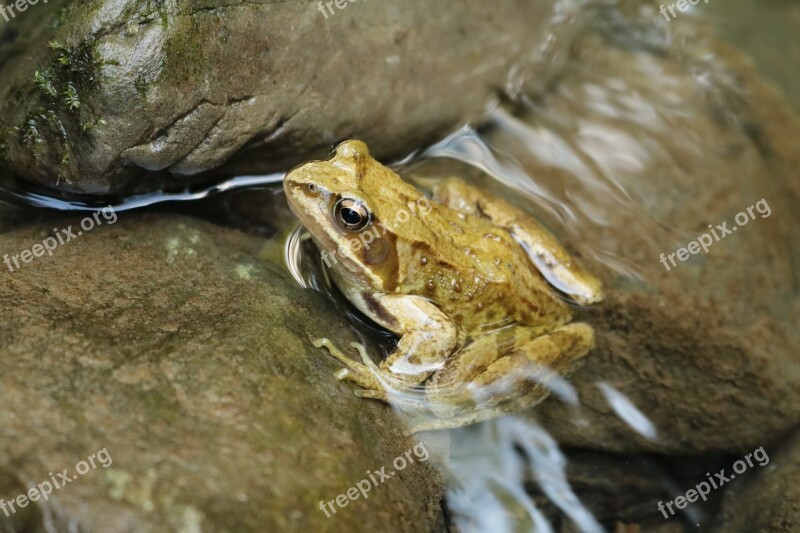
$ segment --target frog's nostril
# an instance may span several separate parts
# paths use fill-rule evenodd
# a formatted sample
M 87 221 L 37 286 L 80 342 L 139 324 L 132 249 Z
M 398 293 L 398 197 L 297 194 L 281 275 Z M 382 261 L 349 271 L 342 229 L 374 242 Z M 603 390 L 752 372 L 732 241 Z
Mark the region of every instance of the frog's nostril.
M 316 184 L 312 183 L 309 183 L 307 186 L 308 191 L 313 194 L 317 193 L 318 192 L 318 188 Z

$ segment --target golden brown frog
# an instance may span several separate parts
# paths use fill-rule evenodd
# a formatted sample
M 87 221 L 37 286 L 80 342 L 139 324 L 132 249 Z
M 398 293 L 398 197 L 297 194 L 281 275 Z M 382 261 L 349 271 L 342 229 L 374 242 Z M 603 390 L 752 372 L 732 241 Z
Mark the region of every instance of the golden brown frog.
M 377 366 L 358 344 L 352 344 L 361 352 L 362 364 L 347 357 L 324 338 L 314 344 L 326 347 L 346 368 L 335 375 L 363 387 L 356 395 L 402 404 L 412 391 L 424 389 L 425 407 L 435 418 L 416 426 L 413 431 L 461 426 L 534 405 L 548 395 L 546 383 L 553 374 L 568 375 L 594 346 L 594 332 L 588 324 L 571 322 L 570 308 L 549 285 L 548 281 L 581 306 L 603 299 L 600 281 L 580 268 L 553 236 L 526 214 L 507 203 L 453 178 L 441 182 L 434 188 L 432 201 L 371 157 L 363 141 L 346 141 L 338 146 L 331 160 L 306 163 L 288 173 L 283 184 L 292 211 L 298 216 L 322 252 L 336 285 L 360 311 L 401 338 L 395 350 Z

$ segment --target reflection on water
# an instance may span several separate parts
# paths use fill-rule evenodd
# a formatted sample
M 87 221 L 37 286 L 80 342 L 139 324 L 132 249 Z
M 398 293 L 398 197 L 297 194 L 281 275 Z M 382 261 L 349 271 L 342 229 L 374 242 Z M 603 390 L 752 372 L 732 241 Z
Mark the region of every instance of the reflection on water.
M 584 532 L 592 533 L 604 530 L 574 494 L 566 478 L 566 460 L 550 435 L 532 421 L 512 416 L 508 416 L 471 427 L 453 430 L 451 454 L 449 458 L 447 476 L 451 481 L 448 490 L 448 505 L 455 523 L 461 532 L 508 531 L 526 531 L 549 532 L 553 530 L 548 520 L 537 507 L 524 485 L 526 477 L 532 477 L 545 495 Z
M 613 408 L 615 413 L 633 429 L 650 440 L 655 440 L 657 437 L 657 432 L 652 422 L 638 409 L 633 404 L 624 394 L 606 382 L 601 382 L 596 384 L 600 389 L 608 402 Z
M 581 226 L 590 221 L 588 206 L 580 204 L 576 201 L 570 202 L 558 197 L 542 185 L 509 154 L 509 147 L 499 150 L 491 145 L 479 134 L 469 127 L 464 127 L 423 152 L 422 157 L 426 159 L 450 158 L 464 163 L 479 170 L 503 184 L 510 190 L 523 195 L 535 206 L 537 215 L 549 214 L 568 232 L 577 236 L 584 252 L 619 273 L 633 277 L 637 276 L 632 266 L 617 258 L 613 252 L 596 248 L 585 240 L 580 240 Z M 533 130 L 520 121 L 514 118 L 501 108 L 496 108 L 490 116 L 491 120 L 486 129 L 494 132 L 498 131 L 509 133 L 512 137 L 519 138 L 518 131 L 525 131 L 530 135 Z M 553 285 L 559 288 L 558 281 L 545 270 L 541 271 Z M 528 145 L 540 149 L 547 144 L 530 140 Z M 614 196 L 602 193 L 594 198 L 604 201 Z M 561 157 L 567 160 L 570 155 L 566 154 Z M 571 200 L 578 200 L 573 195 Z
M 197 201 L 218 194 L 267 186 L 279 186 L 283 178 L 283 173 L 255 176 L 240 176 L 207 186 L 177 191 L 159 191 L 125 198 L 117 200 L 106 200 L 88 196 L 71 199 L 65 199 L 54 196 L 52 191 L 37 189 L 6 189 L 0 188 L 0 201 L 17 206 L 29 206 L 68 211 L 93 211 L 111 205 L 116 212 L 137 209 L 168 202 L 186 202 Z

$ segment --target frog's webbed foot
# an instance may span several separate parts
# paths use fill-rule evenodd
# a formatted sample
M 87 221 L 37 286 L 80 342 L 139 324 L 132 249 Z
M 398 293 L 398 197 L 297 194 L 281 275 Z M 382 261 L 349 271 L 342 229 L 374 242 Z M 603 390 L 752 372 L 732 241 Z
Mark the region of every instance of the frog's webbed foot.
M 355 392 L 358 397 L 378 399 L 387 402 L 387 395 L 384 387 L 379 378 L 380 370 L 370 358 L 362 344 L 355 342 L 349 344 L 356 349 L 361 357 L 362 363 L 353 360 L 342 352 L 326 337 L 311 341 L 316 348 L 325 347 L 333 357 L 347 367 L 338 371 L 334 375 L 337 379 L 349 381 L 366 390 Z

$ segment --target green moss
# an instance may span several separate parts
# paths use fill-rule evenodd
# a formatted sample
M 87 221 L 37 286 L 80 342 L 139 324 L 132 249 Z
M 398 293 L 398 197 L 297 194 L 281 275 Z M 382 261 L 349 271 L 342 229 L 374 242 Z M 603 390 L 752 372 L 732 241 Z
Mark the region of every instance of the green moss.
M 132 2 L 127 5 L 122 18 L 132 24 L 145 24 L 157 19 L 163 29 L 167 29 L 169 22 L 169 13 L 166 0 L 147 0 L 143 2 Z
M 169 21 L 168 13 L 165 0 L 156 0 L 152 1 L 148 1 L 147 4 L 148 15 L 159 19 L 162 29 L 167 29 Z
M 76 11 L 76 10 L 72 4 L 68 4 L 57 11 L 54 16 L 51 22 L 51 26 L 54 30 L 62 27 L 66 25 L 72 17 Z
M 89 136 L 105 122 L 93 113 L 91 94 L 96 91 L 103 67 L 116 62 L 104 59 L 99 51 L 99 39 L 93 36 L 76 43 L 59 39 L 48 42 L 49 52 L 47 59 L 38 66 L 28 88 L 18 87 L 16 97 L 29 111 L 21 120 L 5 127 L 0 143 L 0 161 L 10 159 L 14 150 L 23 149 L 29 153 L 41 168 L 58 166 L 60 175 L 66 176 L 74 174 L 76 158 L 72 148 L 75 144 L 74 139 Z M 166 0 L 135 0 L 126 6 L 133 24 L 141 24 L 149 19 L 165 28 L 169 22 L 169 13 Z M 78 18 L 84 16 L 87 8 L 101 5 L 96 2 L 74 2 L 56 11 L 51 25 L 56 28 L 71 24 Z M 153 80 L 142 75 L 134 80 L 135 89 L 144 96 Z
M 71 145 L 71 137 L 90 134 L 93 129 L 104 121 L 93 117 L 83 104 L 86 95 L 94 90 L 101 67 L 108 63 L 99 55 L 97 39 L 88 39 L 75 46 L 66 46 L 56 41 L 48 43 L 53 57 L 44 67 L 35 71 L 33 77 L 33 87 L 38 100 L 19 125 L 12 129 L 21 145 L 27 148 L 38 163 L 45 155 L 45 148 L 57 158 L 60 179 L 68 177 L 73 160 Z M 8 143 L 4 141 L 3 152 L 8 153 Z
M 96 127 L 101 125 L 105 125 L 106 121 L 100 118 L 98 118 L 91 122 L 84 122 L 81 126 L 83 133 L 87 134 L 91 134 Z
M 204 67 L 208 62 L 209 56 L 208 35 L 217 35 L 219 28 L 220 21 L 215 17 L 191 17 L 190 20 L 182 20 L 180 28 L 174 28 L 172 33 L 164 48 L 164 67 L 161 71 L 161 78 L 167 78 L 177 83 L 186 82 L 194 82 L 204 75 Z
M 50 98 L 57 98 L 57 91 L 52 82 L 52 73 L 48 71 L 40 72 L 38 69 L 34 74 L 34 83 L 38 90 Z
M 146 76 L 140 74 L 135 78 L 134 82 L 134 86 L 137 92 L 142 96 L 145 97 L 149 86 L 149 83 Z
M 62 150 L 62 155 L 61 160 L 59 166 L 59 178 L 64 178 L 68 175 L 68 171 L 71 157 L 70 156 L 70 151 L 66 149 Z
M 66 87 L 64 91 L 64 95 L 67 105 L 70 110 L 76 110 L 80 108 L 80 102 L 77 91 L 72 83 L 68 82 Z
M 49 42 L 49 48 L 54 52 L 54 57 L 47 67 L 34 73 L 34 85 L 48 103 L 48 107 L 64 112 L 76 114 L 72 118 L 80 119 L 80 93 L 93 89 L 100 67 L 105 63 L 97 51 L 97 43 L 94 39 L 85 41 L 76 47 L 66 47 L 55 41 Z

